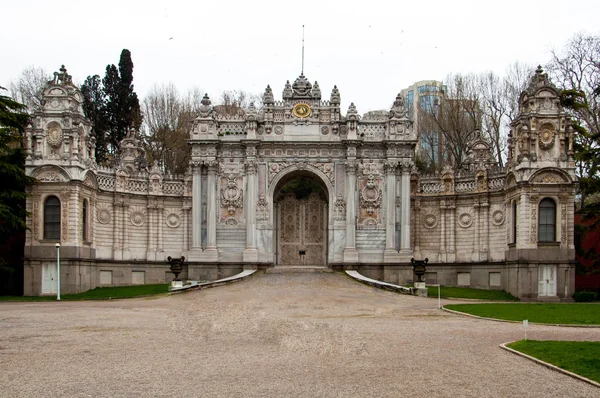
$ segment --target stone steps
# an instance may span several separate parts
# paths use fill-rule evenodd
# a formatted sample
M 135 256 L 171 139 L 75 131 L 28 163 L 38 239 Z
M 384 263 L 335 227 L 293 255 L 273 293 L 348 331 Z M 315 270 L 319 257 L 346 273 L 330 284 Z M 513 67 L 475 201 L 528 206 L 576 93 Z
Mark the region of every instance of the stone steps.
M 316 272 L 333 272 L 333 270 L 327 267 L 321 266 L 276 266 L 268 269 L 264 272 L 268 274 L 287 273 L 295 273 Z

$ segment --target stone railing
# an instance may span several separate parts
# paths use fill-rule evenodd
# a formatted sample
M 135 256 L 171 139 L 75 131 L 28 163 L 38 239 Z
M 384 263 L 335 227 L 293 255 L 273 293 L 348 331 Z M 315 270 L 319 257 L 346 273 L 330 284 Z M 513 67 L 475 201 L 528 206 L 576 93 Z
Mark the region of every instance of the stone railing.
M 454 175 L 453 188 L 452 186 L 448 193 L 453 192 L 457 194 L 477 192 L 479 188 L 476 178 L 475 173 L 467 171 L 461 171 Z M 442 181 L 442 177 L 438 174 L 432 175 L 422 175 L 419 181 L 418 193 L 423 194 L 439 194 L 449 190 L 445 185 L 449 181 Z M 504 168 L 496 168 L 488 171 L 486 191 L 498 191 L 503 189 L 506 177 Z
M 149 173 L 142 172 L 126 179 L 125 187 L 122 192 L 137 195 L 146 195 L 150 193 L 150 189 L 156 189 L 149 180 Z M 185 192 L 185 182 L 183 176 L 164 175 L 160 186 L 162 193 L 158 195 L 173 196 L 184 196 Z M 99 190 L 107 192 L 114 192 L 116 189 L 116 180 L 115 171 L 104 167 L 101 172 L 96 173 Z

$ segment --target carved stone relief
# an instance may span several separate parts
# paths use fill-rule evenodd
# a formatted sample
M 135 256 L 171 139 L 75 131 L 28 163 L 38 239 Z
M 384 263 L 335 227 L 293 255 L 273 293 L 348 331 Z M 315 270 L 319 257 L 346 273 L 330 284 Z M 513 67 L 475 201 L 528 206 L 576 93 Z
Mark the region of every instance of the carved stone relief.
M 270 184 L 277 174 L 282 171 L 289 167 L 295 166 L 299 169 L 306 168 L 307 165 L 315 168 L 319 170 L 325 174 L 331 183 L 333 183 L 334 163 L 325 163 L 309 162 L 305 163 L 283 162 L 274 162 L 269 164 L 269 182 Z
M 243 190 L 238 187 L 238 179 L 234 174 L 230 174 L 223 183 L 224 187 L 221 190 L 221 206 L 227 211 L 221 216 L 227 225 L 233 225 L 237 224 L 236 214 L 241 211 L 243 204 Z M 235 224 L 231 224 L 234 222 L 235 218 Z
M 144 208 L 135 206 L 137 207 L 131 207 L 129 210 L 129 215 L 130 221 L 133 226 L 141 226 L 145 223 L 146 217 L 146 211 Z
M 98 206 L 96 214 L 97 219 L 99 223 L 103 224 L 107 224 L 111 222 L 112 212 L 112 206 L 108 204 L 103 203 L 99 203 Z
M 375 213 L 375 209 L 379 209 L 381 205 L 382 190 L 379 188 L 378 183 L 379 182 L 373 174 L 370 174 L 366 182 L 360 192 L 360 204 L 363 209 L 366 209 L 367 214 L 371 216 Z

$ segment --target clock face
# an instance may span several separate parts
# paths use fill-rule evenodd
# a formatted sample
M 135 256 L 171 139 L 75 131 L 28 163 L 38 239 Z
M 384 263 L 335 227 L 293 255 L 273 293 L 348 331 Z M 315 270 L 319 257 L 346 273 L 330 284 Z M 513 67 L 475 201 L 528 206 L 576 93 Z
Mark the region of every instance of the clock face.
M 308 104 L 304 104 L 300 103 L 302 104 L 296 104 L 293 109 L 293 113 L 296 117 L 300 118 L 304 118 L 308 117 L 311 113 L 311 109 L 309 105 Z

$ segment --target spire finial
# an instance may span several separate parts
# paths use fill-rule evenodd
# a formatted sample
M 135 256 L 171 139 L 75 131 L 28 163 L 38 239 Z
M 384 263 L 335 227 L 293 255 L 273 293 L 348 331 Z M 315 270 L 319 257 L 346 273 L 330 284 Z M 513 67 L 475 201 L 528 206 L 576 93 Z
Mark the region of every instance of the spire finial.
M 304 65 L 304 25 L 302 25 L 302 62 L 301 75 L 303 75 Z

